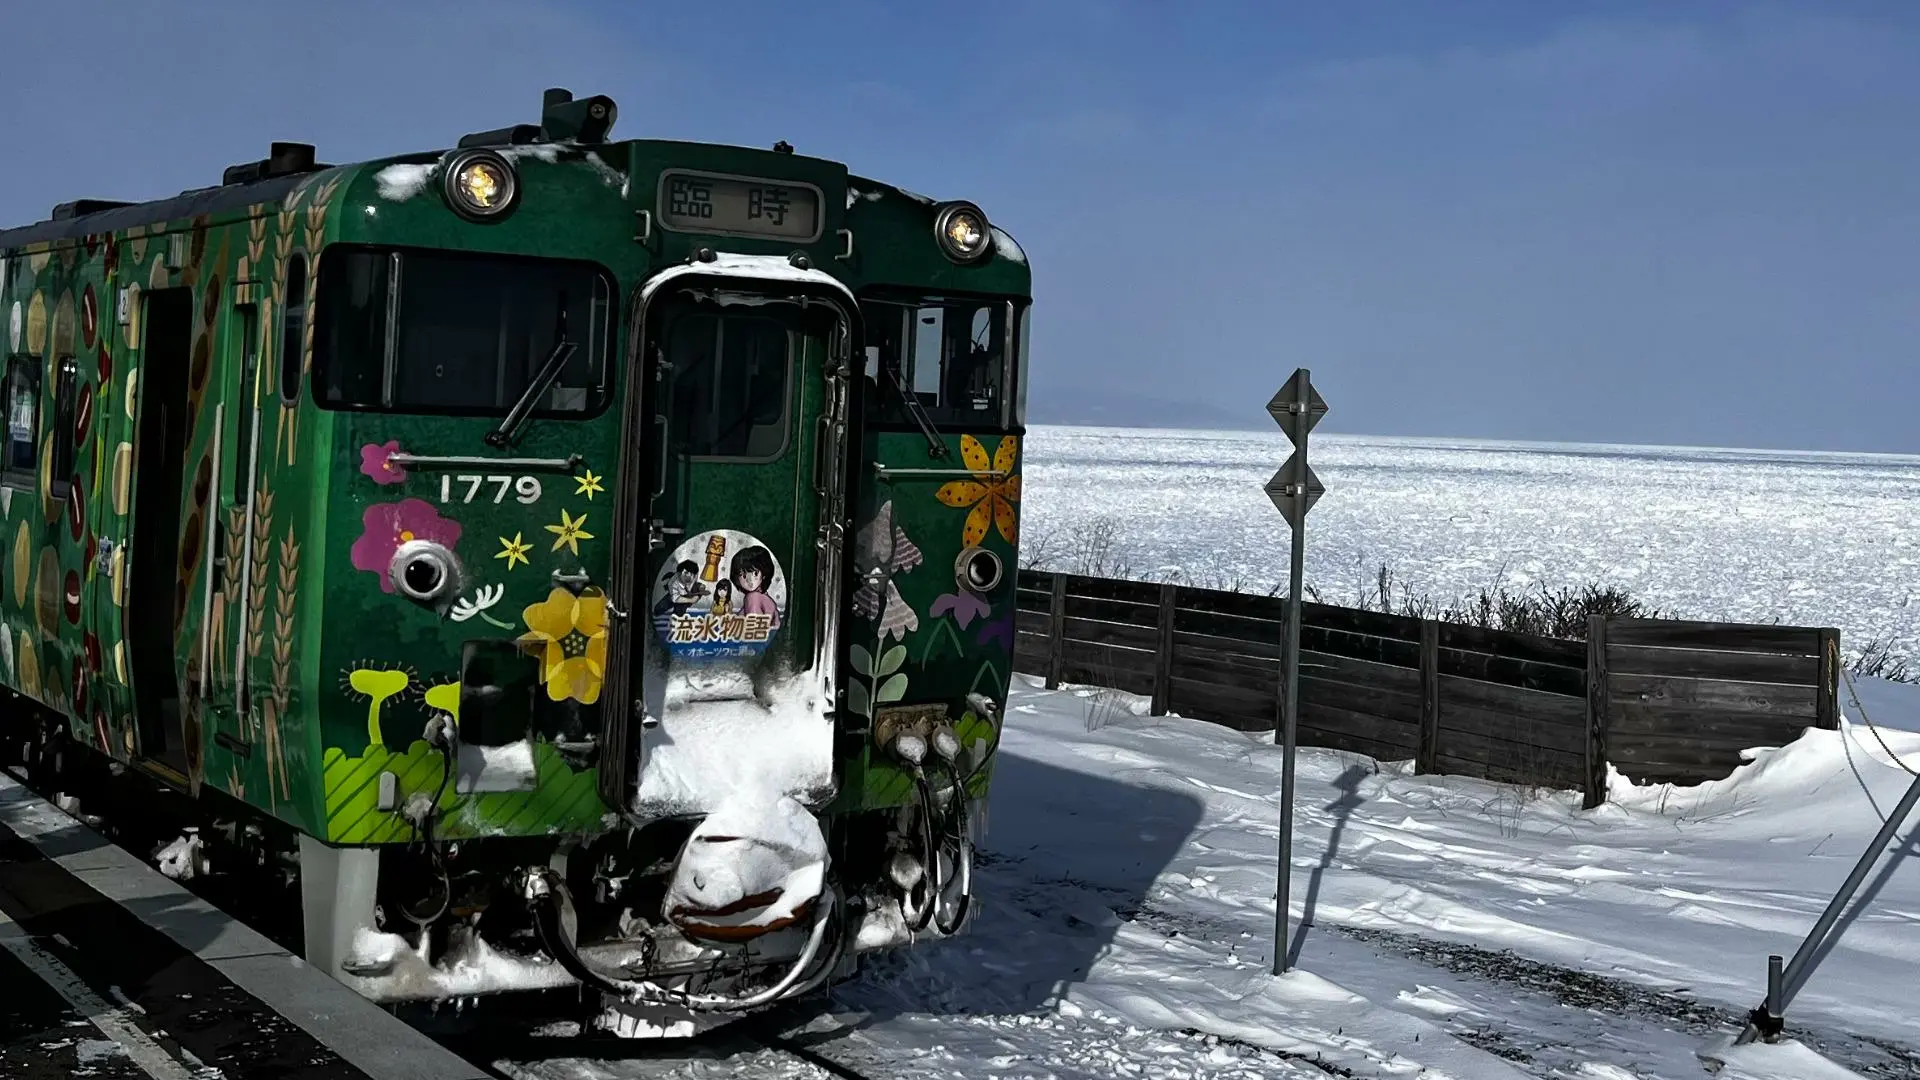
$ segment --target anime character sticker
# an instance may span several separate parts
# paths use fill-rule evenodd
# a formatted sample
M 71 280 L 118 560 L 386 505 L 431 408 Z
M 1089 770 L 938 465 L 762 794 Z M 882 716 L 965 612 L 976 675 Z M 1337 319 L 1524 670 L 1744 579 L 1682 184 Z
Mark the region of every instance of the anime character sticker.
M 653 587 L 651 611 L 655 628 L 667 650 L 676 660 L 699 661 L 754 657 L 764 652 L 782 626 L 789 584 L 771 549 L 750 534 L 721 528 L 691 536 L 671 553 Z

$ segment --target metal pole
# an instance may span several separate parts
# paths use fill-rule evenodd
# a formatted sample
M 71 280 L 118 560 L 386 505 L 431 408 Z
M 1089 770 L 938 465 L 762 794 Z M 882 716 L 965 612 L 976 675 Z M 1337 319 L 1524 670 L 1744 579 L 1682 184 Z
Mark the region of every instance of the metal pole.
M 1783 1016 L 1789 1004 L 1810 977 L 1814 963 L 1813 958 L 1837 920 L 1842 910 L 1864 880 L 1867 874 L 1920 799 L 1920 775 L 1916 777 L 1895 808 L 1891 811 L 1839 890 L 1827 906 L 1786 967 L 1781 980 L 1783 992 L 1776 998 L 1770 993 L 1769 1014 L 1774 1017 Z M 1750 1022 L 1736 1041 L 1736 1045 L 1748 1044 L 1762 1034 L 1757 1025 Z
M 1293 522 L 1286 637 L 1283 654 L 1284 691 L 1281 724 L 1277 734 L 1284 747 L 1279 835 L 1276 937 L 1272 972 L 1277 976 L 1288 970 L 1292 836 L 1299 678 L 1299 653 L 1307 491 L 1307 426 L 1303 422 L 1291 477 L 1291 496 L 1297 509 Z M 1295 414 L 1305 417 L 1310 399 L 1310 375 L 1301 368 L 1294 405 Z

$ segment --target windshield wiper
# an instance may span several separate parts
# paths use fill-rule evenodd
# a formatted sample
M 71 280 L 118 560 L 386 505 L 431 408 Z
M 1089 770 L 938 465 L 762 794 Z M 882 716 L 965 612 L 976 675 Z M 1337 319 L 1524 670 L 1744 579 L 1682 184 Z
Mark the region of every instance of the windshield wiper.
M 527 388 L 502 420 L 498 427 L 485 436 L 485 443 L 496 448 L 505 448 L 513 442 L 535 403 L 545 395 L 577 348 L 566 336 L 567 308 L 563 293 L 557 319 L 557 340 L 555 346 Z
M 927 440 L 929 457 L 937 459 L 950 456 L 950 451 L 915 393 L 910 392 L 902 380 L 897 369 L 882 365 L 881 370 L 904 404 Z

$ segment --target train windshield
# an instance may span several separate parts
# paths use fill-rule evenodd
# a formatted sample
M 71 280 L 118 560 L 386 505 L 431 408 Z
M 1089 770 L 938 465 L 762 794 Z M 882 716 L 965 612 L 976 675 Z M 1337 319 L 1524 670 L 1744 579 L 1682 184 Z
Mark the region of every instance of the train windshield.
M 371 411 L 486 416 L 503 416 L 527 390 L 563 334 L 576 348 L 531 414 L 537 417 L 576 417 L 599 412 L 606 400 L 613 285 L 608 275 L 596 265 L 563 260 L 515 258 L 437 251 L 333 247 L 323 257 L 318 281 L 313 380 L 316 400 L 326 407 Z
M 1012 324 L 1013 304 L 1006 300 L 918 298 L 907 302 L 863 300 L 868 421 L 880 426 L 914 426 L 913 412 L 895 384 L 911 393 L 934 426 L 958 429 L 1000 428 L 1014 420 L 1009 404 L 1013 389 Z

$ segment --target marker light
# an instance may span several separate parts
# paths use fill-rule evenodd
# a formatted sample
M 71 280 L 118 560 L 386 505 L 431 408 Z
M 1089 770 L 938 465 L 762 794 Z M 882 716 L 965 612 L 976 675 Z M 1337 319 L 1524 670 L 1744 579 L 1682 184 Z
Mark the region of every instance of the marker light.
M 983 212 L 977 206 L 964 202 L 948 203 L 940 209 L 935 222 L 936 234 L 943 250 L 953 261 L 964 263 L 976 262 L 987 256 L 992 250 L 992 241 L 988 223 Z
M 447 199 L 454 210 L 470 220 L 485 220 L 499 217 L 512 205 L 517 194 L 517 178 L 511 164 L 498 154 L 489 150 L 475 149 L 461 152 L 449 159 L 445 171 L 445 183 Z

